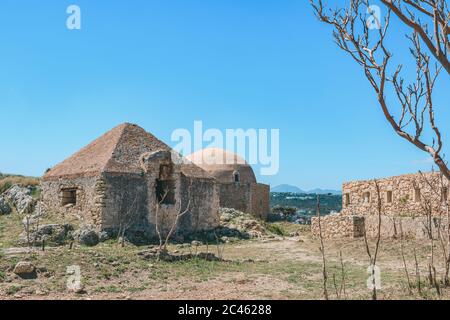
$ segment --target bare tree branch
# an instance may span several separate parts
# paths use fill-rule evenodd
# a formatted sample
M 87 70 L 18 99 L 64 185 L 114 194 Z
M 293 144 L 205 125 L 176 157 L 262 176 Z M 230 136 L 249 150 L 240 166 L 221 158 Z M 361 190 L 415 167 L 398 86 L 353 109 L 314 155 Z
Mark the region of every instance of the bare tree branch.
M 319 20 L 334 27 L 333 34 L 335 41 L 339 48 L 348 53 L 363 70 L 364 74 L 376 93 L 379 104 L 386 119 L 397 134 L 421 150 L 429 154 L 444 176 L 450 180 L 450 170 L 442 154 L 443 146 L 442 136 L 435 119 L 433 92 L 436 80 L 443 67 L 450 73 L 450 69 L 447 55 L 449 30 L 448 26 L 449 22 L 448 6 L 441 0 L 395 0 L 382 0 L 388 9 L 384 22 L 377 31 L 371 32 L 366 21 L 368 17 L 366 13 L 369 7 L 369 0 L 351 0 L 349 7 L 344 9 L 326 10 L 321 0 L 310 0 L 315 13 Z M 385 45 L 390 23 L 392 11 L 409 25 L 414 26 L 412 35 L 408 37 L 412 44 L 410 51 L 416 65 L 416 76 L 413 82 L 405 86 L 405 80 L 400 76 L 402 65 L 397 66 L 393 75 L 389 78 L 389 65 L 392 55 Z M 445 30 L 434 45 L 431 40 L 437 37 L 428 35 L 426 25 L 420 24 L 420 20 L 411 10 L 419 10 L 420 14 L 433 15 L 435 24 L 440 31 Z M 400 107 L 400 118 L 396 119 L 386 99 L 387 87 L 390 83 Z M 421 41 L 425 43 L 440 65 L 436 64 L 434 72 L 430 71 L 432 67 L 431 57 L 421 48 Z M 424 134 L 426 122 L 433 135 L 432 142 L 426 143 Z M 406 9 L 400 5 L 403 3 L 411 7 Z M 432 8 L 428 10 L 424 5 Z

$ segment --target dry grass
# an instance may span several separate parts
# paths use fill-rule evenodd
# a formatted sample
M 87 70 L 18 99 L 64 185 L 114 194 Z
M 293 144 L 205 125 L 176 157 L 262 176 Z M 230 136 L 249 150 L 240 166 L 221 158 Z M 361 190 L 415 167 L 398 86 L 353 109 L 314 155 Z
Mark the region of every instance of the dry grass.
M 22 176 L 16 175 L 12 175 L 0 174 L 0 194 L 7 190 L 8 189 L 15 184 L 23 186 L 35 186 L 39 185 L 39 178 Z
M 197 259 L 187 261 L 169 262 L 145 260 L 138 256 L 138 252 L 146 248 L 129 245 L 122 248 L 114 240 L 91 248 L 76 245 L 71 251 L 68 246 L 49 248 L 44 252 L 38 251 L 32 254 L 1 254 L 2 249 L 12 247 L 20 231 L 20 217 L 16 214 L 0 217 L 0 299 L 147 299 L 322 299 L 321 257 L 318 240 L 313 238 L 307 227 L 281 223 L 282 227 L 290 232 L 298 232 L 300 236 L 271 239 L 245 240 L 225 245 L 224 256 L 229 262 L 208 261 Z M 346 274 L 346 299 L 371 299 L 371 290 L 367 290 L 367 268 L 369 264 L 363 239 L 325 240 L 328 263 L 330 298 L 336 299 L 332 280 L 335 273 L 338 286 L 341 272 L 339 255 L 342 251 Z M 419 294 L 415 289 L 409 294 L 401 257 L 400 240 L 386 240 L 381 243 L 378 265 L 381 269 L 382 289 L 379 293 L 379 299 L 438 299 L 435 290 L 422 283 L 423 293 Z M 405 254 L 411 278 L 414 279 L 414 261 L 413 250 L 415 247 L 424 281 L 427 273 L 427 261 L 430 248 L 428 242 L 405 239 Z M 82 277 L 87 293 L 83 295 L 70 294 L 66 289 L 67 274 L 66 270 L 69 265 L 80 265 Z M 39 277 L 35 280 L 21 280 L 11 272 L 16 262 L 24 259 L 31 260 L 39 269 Z M 216 245 L 211 244 L 198 247 L 198 252 L 216 252 Z M 170 244 L 169 251 L 189 252 L 189 248 Z M 441 299 L 450 299 L 450 290 L 444 287 Z M 435 247 L 436 257 L 440 256 L 439 248 Z M 438 272 L 443 271 L 438 260 Z M 374 246 L 374 242 L 370 241 L 369 245 Z

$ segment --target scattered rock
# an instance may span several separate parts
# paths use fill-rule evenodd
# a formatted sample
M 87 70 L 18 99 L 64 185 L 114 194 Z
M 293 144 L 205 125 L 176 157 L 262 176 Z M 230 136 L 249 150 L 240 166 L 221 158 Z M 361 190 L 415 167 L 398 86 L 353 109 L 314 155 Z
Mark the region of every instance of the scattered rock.
M 261 238 L 269 236 L 270 232 L 267 231 L 262 222 L 257 220 L 251 215 L 235 209 L 225 208 L 221 208 L 219 212 L 220 214 L 220 227 L 216 229 L 216 236 L 223 242 L 229 242 L 235 239 L 244 239 Z
M 99 236 L 94 226 L 90 225 L 84 225 L 86 226 L 82 226 L 79 230 L 75 231 L 73 235 L 75 240 L 77 240 L 81 245 L 90 246 L 96 246 L 99 242 L 100 241 Z
M 73 285 L 68 287 L 68 292 L 78 294 L 83 294 L 87 293 L 84 287 L 80 282 L 79 284 Z
M 36 202 L 31 195 L 31 189 L 17 185 L 16 184 L 3 193 L 3 196 L 11 203 L 15 206 L 19 214 L 28 214 L 33 212 Z
M 109 233 L 105 231 L 101 231 L 99 234 L 99 240 L 100 242 L 104 242 L 110 240 L 111 238 Z
M 38 289 L 35 291 L 35 294 L 39 296 L 43 296 L 48 295 L 48 292 Z
M 160 260 L 168 262 L 173 262 L 194 259 L 200 259 L 210 261 L 223 261 L 221 262 L 227 261 L 218 257 L 212 253 L 206 253 L 202 252 L 194 254 L 192 253 L 184 254 L 186 253 L 178 253 L 165 251 L 161 251 L 155 248 L 144 250 L 138 253 L 140 257 L 146 260 Z
M 13 272 L 20 277 L 24 279 L 34 279 L 37 277 L 36 268 L 33 264 L 27 261 L 19 261 L 14 268 Z
M 0 215 L 6 215 L 10 214 L 12 210 L 10 206 L 4 197 L 0 197 Z
M 69 293 L 83 294 L 87 292 L 84 290 L 84 286 L 81 281 L 73 279 L 74 278 L 69 278 L 66 285 L 67 285 L 67 289 Z M 77 269 L 79 268 L 68 268 L 67 271 L 67 275 L 74 275 L 77 273 Z
M 29 238 L 30 242 L 36 244 L 34 245 L 41 246 L 42 242 L 61 245 L 68 239 L 73 228 L 70 224 L 50 224 L 38 226 L 37 230 L 33 230 L 35 223 L 30 224 L 30 231 Z M 27 232 L 25 231 L 21 233 L 19 238 L 19 242 L 22 246 L 28 243 L 28 239 Z M 26 222 L 25 220 L 24 228 L 26 229 Z

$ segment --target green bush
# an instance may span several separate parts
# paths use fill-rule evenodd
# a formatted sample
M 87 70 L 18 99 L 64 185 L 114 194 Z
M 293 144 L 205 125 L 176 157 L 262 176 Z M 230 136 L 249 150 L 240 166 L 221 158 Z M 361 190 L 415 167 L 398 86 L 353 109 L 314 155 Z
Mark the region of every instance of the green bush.
M 288 234 L 284 227 L 278 224 L 269 223 L 265 223 L 264 226 L 266 229 L 268 231 L 274 234 L 281 236 L 287 236 Z

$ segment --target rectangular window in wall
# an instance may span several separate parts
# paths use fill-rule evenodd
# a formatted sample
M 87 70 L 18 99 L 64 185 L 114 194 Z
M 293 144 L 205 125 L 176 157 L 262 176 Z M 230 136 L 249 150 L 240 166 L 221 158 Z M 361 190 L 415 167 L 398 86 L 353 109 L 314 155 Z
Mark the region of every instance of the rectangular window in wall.
M 442 202 L 447 202 L 448 200 L 448 189 L 447 187 L 443 187 L 442 192 Z
M 77 189 L 72 188 L 70 189 L 62 189 L 61 192 L 61 205 L 64 206 L 71 204 L 72 205 L 76 205 L 77 198 L 76 193 L 77 193 Z
M 392 203 L 393 201 L 393 191 L 387 191 L 386 197 L 387 203 Z
M 370 203 L 370 199 L 371 195 L 370 192 L 365 192 L 363 196 L 364 202 L 365 203 Z
M 350 201 L 350 194 L 346 193 L 345 196 L 345 198 L 344 203 L 346 207 L 350 205 L 351 204 Z
M 415 202 L 420 202 L 421 200 L 421 190 L 419 188 L 415 188 L 414 194 L 414 198 Z

